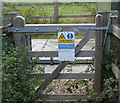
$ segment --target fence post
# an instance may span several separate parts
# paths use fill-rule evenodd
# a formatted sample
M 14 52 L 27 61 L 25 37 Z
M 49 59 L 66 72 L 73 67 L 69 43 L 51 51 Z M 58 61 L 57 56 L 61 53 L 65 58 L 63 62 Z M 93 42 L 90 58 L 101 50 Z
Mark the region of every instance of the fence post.
M 118 88 L 119 92 L 118 95 L 119 95 L 118 99 L 118 103 L 120 103 L 120 69 L 118 74 L 119 76 L 119 82 L 118 80 L 119 84 Z
M 58 0 L 54 0 L 54 17 L 55 23 L 59 23 L 59 4 Z
M 101 82 L 101 67 L 102 53 L 102 38 L 103 32 L 101 31 L 96 31 L 95 42 L 95 85 L 94 83 L 95 87 L 95 92 L 99 95 L 100 94 Z M 97 14 L 96 19 L 96 27 L 102 27 L 103 25 L 103 16 L 99 14 Z
M 4 2 L 1 2 L 2 13 L 2 17 L 4 15 L 5 11 L 5 9 Z
M 3 4 L 0 0 L 0 27 L 2 24 L 2 4 Z
M 28 62 L 27 55 L 26 57 L 24 50 L 25 52 L 25 48 L 27 45 L 26 35 L 23 33 L 14 33 L 15 45 L 17 48 L 18 46 L 17 54 L 17 58 L 21 59 L 22 60 L 23 68 L 21 68 L 21 70 L 25 68 L 27 68 Z M 25 18 L 21 16 L 18 16 L 14 18 L 13 21 L 13 27 L 24 27 L 25 23 Z M 17 28 L 16 31 L 18 30 Z
M 114 45 L 115 42 L 120 40 L 113 35 L 111 35 L 111 48 L 112 50 L 116 50 L 116 47 Z M 118 80 L 119 78 L 118 83 L 119 81 L 118 86 L 118 103 L 120 103 L 120 71 L 119 69 L 118 76 L 119 74 Z M 111 23 L 111 25 L 115 25 L 118 26 L 119 22 L 119 20 L 118 22 L 119 18 L 112 18 Z M 112 13 L 113 15 L 117 15 L 118 17 L 119 13 L 118 11 L 113 11 Z M 118 52 L 118 57 L 120 57 L 120 49 Z
M 0 103 L 2 102 L 2 28 L 0 24 Z
M 18 48 L 19 47 L 20 50 L 23 51 L 25 46 L 26 46 L 26 37 L 24 33 L 14 33 L 15 44 Z M 18 16 L 14 18 L 13 21 L 13 27 L 24 27 L 25 23 L 25 18 L 21 16 Z M 17 29 L 16 30 L 17 32 Z
M 3 14 L 4 18 L 4 19 L 8 19 L 9 20 L 4 20 L 3 22 L 3 26 L 7 26 L 7 24 L 12 24 L 13 22 L 13 18 L 20 15 L 20 13 L 18 12 L 7 12 L 9 13 L 5 13 Z
M 112 15 L 118 15 L 118 11 L 114 10 L 116 11 L 101 11 L 97 13 L 100 14 L 103 16 L 103 26 L 107 26 L 110 12 Z M 111 30 L 111 28 L 108 32 L 106 41 L 105 46 L 105 48 L 108 52 L 111 48 L 111 46 L 112 44 L 111 45 L 112 40 L 112 36 L 110 32 Z M 117 22 L 116 19 L 110 18 L 112 19 L 110 23 L 111 25 L 114 24 L 118 24 L 118 20 Z M 105 35 L 105 32 L 104 33 Z M 103 36 L 103 38 L 104 38 L 104 37 Z
M 0 0 L 0 103 L 2 102 L 2 26 L 1 28 L 2 24 L 2 2 Z
M 105 50 L 110 51 L 110 49 L 115 50 L 114 44 L 117 40 L 118 42 L 118 40 L 115 36 L 108 32 L 105 46 Z M 119 12 L 115 10 L 113 11 L 103 11 L 105 12 L 101 11 L 103 12 L 97 12 L 102 15 L 103 15 L 103 22 L 104 22 L 103 26 L 106 26 L 108 21 L 108 17 L 111 12 L 113 16 L 114 15 L 118 15 L 119 13 Z M 111 18 L 111 25 L 118 25 L 118 18 Z M 120 102 L 120 78 L 119 81 L 119 94 L 118 103 Z M 111 29 L 110 27 L 110 31 L 111 33 Z M 104 57 L 103 58 L 104 60 Z

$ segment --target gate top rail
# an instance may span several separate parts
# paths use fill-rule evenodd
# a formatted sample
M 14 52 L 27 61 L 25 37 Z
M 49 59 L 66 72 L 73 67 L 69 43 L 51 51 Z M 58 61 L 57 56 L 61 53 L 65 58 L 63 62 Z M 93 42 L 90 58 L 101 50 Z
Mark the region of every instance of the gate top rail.
M 95 27 L 97 25 L 94 23 L 89 24 L 85 23 L 87 24 L 27 24 L 24 26 L 29 27 L 38 27 L 36 26 L 41 27 L 52 27 L 50 26 L 55 27 L 59 26 L 60 28 L 60 26 L 63 27 L 80 27 L 78 26 L 83 27 L 87 27 L 85 26 L 90 27 L 88 26 L 93 27 Z
M 107 30 L 110 28 L 106 27 L 96 27 L 95 28 L 96 24 L 26 24 L 25 27 L 8 27 L 8 32 L 24 33 L 40 33 L 53 32 L 68 31 L 68 30 L 71 31 L 69 30 L 77 32 L 80 30 L 94 30 L 92 31 L 99 30 Z
M 10 27 L 12 28 L 8 28 L 8 32 L 22 33 L 39 33 L 43 32 L 41 33 L 52 32 L 58 32 L 62 31 L 62 28 L 60 27 L 18 27 L 20 28 L 16 27 Z M 110 28 L 106 27 L 79 27 L 75 29 L 74 27 L 72 31 L 76 31 L 76 32 L 80 30 L 94 30 L 92 31 L 99 30 L 107 30 Z

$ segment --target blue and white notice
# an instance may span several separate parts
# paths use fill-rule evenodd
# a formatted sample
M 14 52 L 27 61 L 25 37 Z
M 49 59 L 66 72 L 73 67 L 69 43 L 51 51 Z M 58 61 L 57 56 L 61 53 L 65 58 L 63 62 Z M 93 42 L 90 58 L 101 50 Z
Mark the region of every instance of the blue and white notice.
M 58 35 L 58 57 L 59 61 L 74 61 L 75 59 L 75 33 L 73 32 L 59 32 Z

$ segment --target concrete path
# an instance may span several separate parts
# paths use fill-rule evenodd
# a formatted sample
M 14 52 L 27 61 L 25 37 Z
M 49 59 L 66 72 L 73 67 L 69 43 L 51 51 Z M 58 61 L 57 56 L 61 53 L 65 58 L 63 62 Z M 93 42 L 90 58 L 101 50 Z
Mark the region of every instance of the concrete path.
M 40 50 L 47 51 L 53 51 L 58 50 L 58 45 L 57 47 L 58 42 L 57 44 L 57 39 L 47 39 L 49 40 L 45 39 L 32 39 L 32 51 L 42 51 Z M 93 39 L 91 39 L 83 48 L 82 50 L 91 50 L 95 45 L 95 40 Z M 75 39 L 75 43 L 77 46 L 78 43 L 81 39 Z
M 57 43 L 57 39 L 47 39 L 49 40 L 45 39 L 32 39 L 32 51 L 57 51 L 58 50 Z M 65 72 L 63 73 L 68 73 L 68 71 L 72 73 L 79 73 L 85 71 L 88 66 L 88 64 L 81 64 L 83 65 L 79 64 L 75 64 L 77 65 L 70 65 L 66 66 L 62 72 L 62 73 Z M 93 50 L 91 49 L 95 50 L 93 49 L 95 45 L 95 40 L 93 39 L 91 39 L 83 48 L 82 50 Z M 42 65 L 40 66 L 45 68 L 45 73 L 50 73 L 59 65 Z M 76 39 L 75 42 L 76 46 L 77 44 L 81 39 Z

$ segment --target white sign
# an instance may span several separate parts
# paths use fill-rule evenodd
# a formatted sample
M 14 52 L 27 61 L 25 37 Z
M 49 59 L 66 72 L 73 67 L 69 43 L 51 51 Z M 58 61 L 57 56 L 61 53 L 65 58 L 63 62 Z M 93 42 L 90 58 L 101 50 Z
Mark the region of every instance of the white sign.
M 59 32 L 58 35 L 58 57 L 59 61 L 74 61 L 75 59 L 75 33 L 73 32 Z

